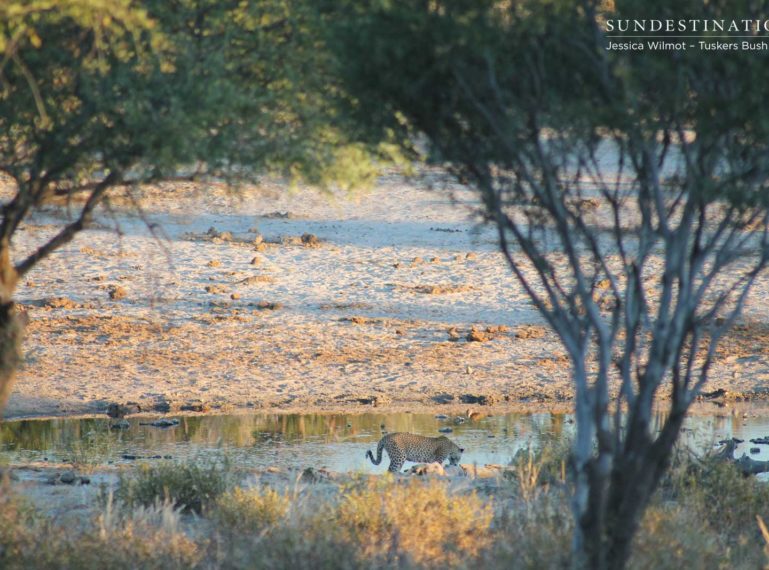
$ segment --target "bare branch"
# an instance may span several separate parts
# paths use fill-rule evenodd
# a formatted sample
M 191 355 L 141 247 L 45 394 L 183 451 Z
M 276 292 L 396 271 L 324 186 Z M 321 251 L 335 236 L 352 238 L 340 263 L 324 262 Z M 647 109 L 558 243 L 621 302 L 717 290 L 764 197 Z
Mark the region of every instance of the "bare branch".
M 34 267 L 36 263 L 45 258 L 58 248 L 72 240 L 77 233 L 86 227 L 92 216 L 94 208 L 98 205 L 105 192 L 119 180 L 120 176 L 117 172 L 113 171 L 95 187 L 82 209 L 77 220 L 67 225 L 55 236 L 25 259 L 16 265 L 16 271 L 21 277 Z

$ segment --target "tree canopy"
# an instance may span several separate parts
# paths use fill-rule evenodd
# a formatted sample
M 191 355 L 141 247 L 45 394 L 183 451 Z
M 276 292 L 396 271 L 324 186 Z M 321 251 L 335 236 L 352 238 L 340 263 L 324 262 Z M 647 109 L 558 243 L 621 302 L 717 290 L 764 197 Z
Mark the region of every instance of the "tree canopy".
M 11 193 L 0 211 L 0 331 L 6 333 L 0 348 L 0 409 L 11 384 L 4 380 L 17 365 L 19 328 L 13 324 L 13 295 L 18 278 L 88 225 L 95 209 L 115 185 L 200 176 L 245 180 L 268 172 L 319 185 L 361 186 L 371 181 L 375 171 L 372 155 L 346 135 L 345 116 L 339 112 L 338 100 L 343 97 L 322 33 L 322 14 L 301 0 L 267 0 L 256 2 L 205 0 L 10 0 L 0 4 L 0 174 L 11 180 Z M 62 224 L 58 233 L 18 259 L 12 245 L 14 234 L 30 213 L 43 206 L 56 194 L 70 196 L 71 219 Z

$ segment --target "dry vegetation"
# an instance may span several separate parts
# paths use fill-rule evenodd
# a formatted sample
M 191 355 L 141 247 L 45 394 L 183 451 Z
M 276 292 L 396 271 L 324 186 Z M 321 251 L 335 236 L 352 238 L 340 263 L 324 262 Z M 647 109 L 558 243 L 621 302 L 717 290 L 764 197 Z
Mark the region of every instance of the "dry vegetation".
M 81 524 L 66 523 L 32 510 L 7 482 L 0 495 L 0 568 L 51 568 L 179 568 L 314 568 L 568 568 L 572 522 L 569 505 L 568 442 L 549 441 L 541 448 L 520 450 L 502 479 L 491 485 L 471 485 L 469 481 L 426 477 L 351 477 L 339 482 L 312 483 L 264 481 L 243 487 L 239 474 L 228 464 L 163 465 L 138 469 L 122 476 L 116 495 L 105 494 L 93 519 Z M 680 454 L 645 517 L 635 545 L 631 568 L 677 569 L 682 568 L 760 568 L 769 562 L 757 517 L 769 518 L 769 487 L 753 478 L 744 478 L 732 465 Z

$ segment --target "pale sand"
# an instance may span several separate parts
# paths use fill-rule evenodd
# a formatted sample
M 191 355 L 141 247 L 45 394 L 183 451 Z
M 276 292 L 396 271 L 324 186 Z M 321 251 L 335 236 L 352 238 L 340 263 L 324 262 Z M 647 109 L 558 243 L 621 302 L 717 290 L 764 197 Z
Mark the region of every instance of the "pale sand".
M 464 394 L 493 396 L 502 407 L 526 404 L 567 407 L 573 395 L 565 353 L 554 334 L 547 330 L 497 250 L 494 229 L 477 225 L 466 207 L 454 205 L 446 192 L 419 189 L 394 177 L 383 179 L 373 191 L 353 199 L 305 191 L 292 193 L 273 183 L 233 194 L 220 185 L 181 183 L 141 189 L 144 213 L 164 237 L 155 238 L 125 200 L 113 199 L 113 214 L 101 210 L 95 227 L 39 265 L 19 288 L 18 299 L 30 312 L 25 364 L 4 417 L 102 413 L 109 402 L 137 401 L 145 407 L 162 398 L 178 403 L 199 398 L 221 410 L 362 410 L 372 405 L 359 403 L 377 396 L 381 410 L 438 408 L 444 400 L 458 409 Z M 768 283 L 764 277 L 746 307 L 746 327 L 729 340 L 713 368 L 710 389 L 722 388 L 751 397 L 769 392 Z M 32 248 L 57 229 L 51 222 L 66 215 L 59 209 L 36 214 L 18 235 L 15 245 L 21 253 Z M 291 242 L 267 246 L 263 252 L 254 251 L 255 229 L 269 241 L 310 232 L 322 240 L 316 248 Z M 473 325 L 510 327 L 488 342 L 468 342 L 464 339 Z M 234 241 L 212 240 L 204 234 L 211 227 L 232 233 Z M 51 309 L 44 300 L 64 296 L 77 306 Z M 108 291 L 113 284 L 125 288 L 126 298 L 111 301 Z M 455 188 L 461 200 L 472 201 L 471 194 Z M 275 310 L 257 306 L 261 302 L 282 304 Z M 450 328 L 456 327 L 460 340 L 450 341 Z M 268 216 L 275 212 L 291 212 L 288 218 Z

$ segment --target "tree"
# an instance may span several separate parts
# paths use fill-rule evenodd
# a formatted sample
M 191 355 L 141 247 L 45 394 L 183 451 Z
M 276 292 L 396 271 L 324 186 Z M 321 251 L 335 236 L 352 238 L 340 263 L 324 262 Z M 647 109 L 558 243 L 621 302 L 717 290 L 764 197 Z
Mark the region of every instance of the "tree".
M 344 139 L 342 118 L 335 116 L 334 100 L 341 95 L 328 71 L 330 59 L 317 30 L 314 13 L 295 0 L 265 0 L 257 3 L 208 0 L 13 0 L 0 4 L 0 174 L 11 178 L 15 189 L 0 213 L 0 411 L 7 399 L 20 358 L 21 325 L 13 301 L 17 282 L 43 259 L 87 227 L 97 207 L 116 186 L 180 177 L 214 176 L 241 179 L 265 172 L 276 172 L 322 185 L 338 180 L 359 185 L 371 177 L 374 170 L 361 148 Z M 63 193 L 77 213 L 55 236 L 23 255 L 13 249 L 13 236 L 30 214 Z
M 575 566 L 621 569 L 629 558 L 633 535 L 666 467 L 688 409 L 705 384 L 720 340 L 739 316 L 751 287 L 769 259 L 768 234 L 769 116 L 762 98 L 769 84 L 766 52 L 651 51 L 620 52 L 607 50 L 606 18 L 660 18 L 746 19 L 762 17 L 757 4 L 737 1 L 681 2 L 618 0 L 606 8 L 591 0 L 441 0 L 420 2 L 370 2 L 345 4 L 346 15 L 332 28 L 347 89 L 355 101 L 350 110 L 362 119 L 361 137 L 374 141 L 393 136 L 416 158 L 420 153 L 478 191 L 483 216 L 498 229 L 499 243 L 510 267 L 536 308 L 558 335 L 571 359 L 577 429 L 572 451 Z M 668 410 L 657 432 L 652 412 L 664 396 Z

